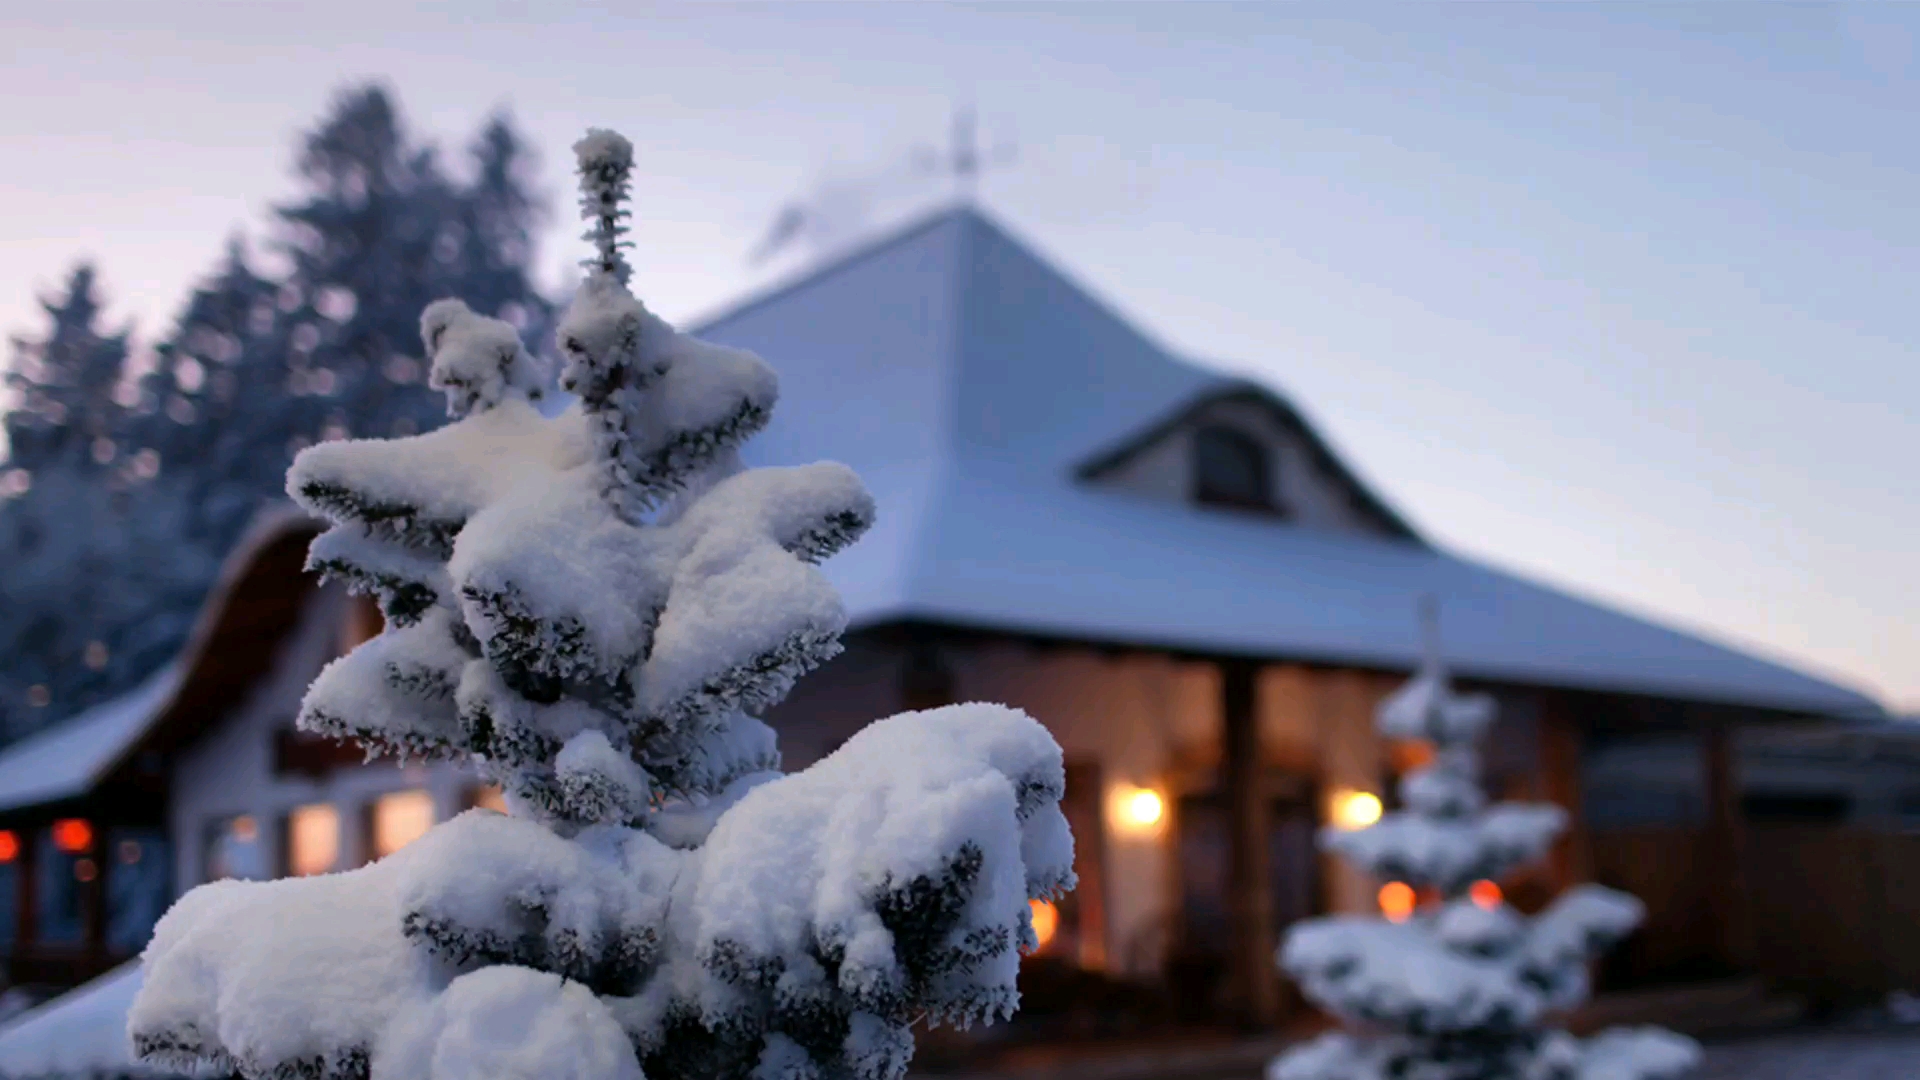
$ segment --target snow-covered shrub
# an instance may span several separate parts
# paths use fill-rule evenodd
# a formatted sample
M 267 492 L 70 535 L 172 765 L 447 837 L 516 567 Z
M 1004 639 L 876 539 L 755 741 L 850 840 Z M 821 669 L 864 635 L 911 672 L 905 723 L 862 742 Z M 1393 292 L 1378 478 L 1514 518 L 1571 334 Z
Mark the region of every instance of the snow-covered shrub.
M 326 668 L 309 690 L 298 722 L 307 730 L 360 741 L 373 754 L 472 761 L 505 787 L 510 814 L 470 810 L 384 860 L 347 873 L 272 882 L 223 881 L 191 890 L 158 926 L 129 1023 L 137 1054 L 154 1065 L 228 1068 L 254 1080 L 466 1080 L 477 1077 L 687 1080 L 897 1080 L 907 1068 L 914 1021 L 972 1023 L 1012 1013 L 1019 949 L 1034 945 L 1028 902 L 1072 887 L 1072 842 L 1059 807 L 1065 781 L 1059 747 L 1036 721 L 1002 705 L 962 705 L 882 719 L 807 771 L 782 776 L 773 732 L 754 716 L 839 648 L 843 609 L 816 564 L 858 538 L 875 515 L 870 495 L 843 465 L 743 469 L 735 450 L 770 418 L 775 376 L 756 356 L 681 336 L 630 294 L 623 239 L 630 143 L 598 130 L 576 145 L 595 258 L 559 333 L 563 384 L 578 402 L 551 419 L 530 403 L 544 381 L 512 329 L 447 299 L 426 309 L 421 333 L 455 422 L 419 437 L 326 443 L 302 452 L 288 475 L 291 497 L 333 524 L 311 547 L 311 566 L 381 601 L 386 631 Z
M 1700 1049 L 1689 1039 L 1658 1028 L 1611 1030 L 1584 1041 L 1540 1025 L 1548 1015 L 1586 1000 L 1590 959 L 1630 933 L 1645 913 L 1635 897 L 1592 885 L 1576 886 L 1530 920 L 1475 883 L 1492 880 L 1544 855 L 1566 825 L 1564 812 L 1552 805 L 1487 804 L 1480 783 L 1479 743 L 1496 717 L 1491 697 L 1452 693 L 1429 612 L 1427 660 L 1415 678 L 1380 705 L 1375 726 L 1387 739 L 1424 741 L 1435 749 L 1432 762 L 1404 776 L 1399 789 L 1405 808 L 1356 831 L 1327 830 L 1322 845 L 1356 864 L 1377 881 L 1403 883 L 1430 898 L 1401 920 L 1341 915 L 1296 924 L 1281 947 L 1277 960 L 1311 999 L 1365 1034 L 1331 1033 L 1278 1057 L 1268 1066 L 1268 1080 L 1670 1080 L 1693 1070 Z

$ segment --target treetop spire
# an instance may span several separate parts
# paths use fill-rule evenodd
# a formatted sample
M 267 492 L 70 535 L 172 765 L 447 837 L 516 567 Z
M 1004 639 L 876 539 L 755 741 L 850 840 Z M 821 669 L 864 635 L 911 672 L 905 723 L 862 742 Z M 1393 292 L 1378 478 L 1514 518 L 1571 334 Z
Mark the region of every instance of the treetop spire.
M 595 255 L 581 264 L 597 274 L 608 276 L 623 286 L 630 282 L 631 268 L 621 252 L 632 244 L 622 238 L 631 230 L 624 222 L 632 217 L 625 205 L 630 195 L 630 179 L 633 162 L 633 148 L 630 141 L 615 131 L 591 128 L 586 136 L 574 144 L 580 181 L 582 215 L 590 227 L 583 237 L 594 245 Z

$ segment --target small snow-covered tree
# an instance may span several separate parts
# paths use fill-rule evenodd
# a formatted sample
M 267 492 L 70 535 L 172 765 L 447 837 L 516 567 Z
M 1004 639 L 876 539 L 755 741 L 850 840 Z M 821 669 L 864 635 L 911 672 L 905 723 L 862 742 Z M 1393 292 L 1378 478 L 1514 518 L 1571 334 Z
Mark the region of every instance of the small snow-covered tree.
M 843 609 L 815 564 L 859 537 L 875 511 L 856 475 L 840 464 L 744 469 L 735 451 L 770 418 L 777 382 L 757 356 L 683 337 L 634 299 L 623 253 L 631 145 L 599 130 L 576 145 L 595 258 L 557 333 L 574 404 L 552 419 L 534 407 L 545 380 L 512 327 L 445 299 L 425 309 L 421 333 L 454 422 L 422 436 L 327 443 L 302 452 L 288 475 L 290 495 L 333 525 L 311 547 L 312 567 L 380 599 L 387 629 L 326 669 L 309 690 L 298 722 L 308 730 L 359 740 L 372 753 L 472 761 L 505 786 L 510 814 L 469 810 L 379 863 L 340 874 L 272 882 L 220 881 L 188 892 L 157 928 L 129 1025 L 137 1054 L 153 1065 L 227 1068 L 254 1080 L 468 1080 L 479 1077 L 688 1080 L 898 1080 L 912 1051 L 911 1023 L 1004 1018 L 1015 1008 L 1019 949 L 1034 944 L 1028 902 L 1072 887 L 1072 841 L 1059 805 L 1065 782 L 1059 747 L 1035 720 L 1000 705 L 963 705 L 881 719 L 803 773 L 780 775 L 774 733 L 754 715 L 837 649 Z
M 1277 958 L 1307 996 L 1361 1032 L 1325 1035 L 1276 1058 L 1268 1068 L 1268 1080 L 1668 1080 L 1690 1072 L 1699 1057 L 1696 1043 L 1659 1028 L 1612 1029 L 1586 1041 L 1540 1026 L 1548 1014 L 1580 1004 L 1589 992 L 1588 961 L 1633 930 L 1645 913 L 1634 897 L 1594 885 L 1578 885 L 1533 918 L 1523 917 L 1482 885 L 1544 855 L 1566 825 L 1564 811 L 1550 804 L 1488 804 L 1480 784 L 1479 743 L 1496 717 L 1496 702 L 1486 695 L 1455 695 L 1440 658 L 1434 612 L 1426 610 L 1426 658 L 1418 675 L 1379 707 L 1376 728 L 1387 739 L 1424 741 L 1435 751 L 1430 763 L 1408 774 L 1399 785 L 1404 808 L 1361 830 L 1326 832 L 1322 843 L 1381 882 L 1396 882 L 1427 898 L 1417 908 L 1389 919 L 1346 915 L 1301 922 L 1290 931 Z

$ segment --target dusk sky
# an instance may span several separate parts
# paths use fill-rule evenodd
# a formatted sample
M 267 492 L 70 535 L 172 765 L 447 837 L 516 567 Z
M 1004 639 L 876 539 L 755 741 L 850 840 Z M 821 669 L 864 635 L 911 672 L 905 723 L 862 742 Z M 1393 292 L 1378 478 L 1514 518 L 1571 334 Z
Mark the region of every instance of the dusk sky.
M 575 251 L 566 148 L 588 125 L 616 126 L 638 145 L 636 291 L 670 320 L 698 318 L 768 280 L 744 258 L 781 203 L 827 182 L 875 182 L 872 228 L 935 205 L 946 189 L 899 175 L 913 145 L 942 141 L 955 102 L 976 101 L 987 141 L 1015 140 L 1019 158 L 983 181 L 985 208 L 1161 341 L 1200 360 L 1265 378 L 1293 397 L 1367 477 L 1434 539 L 1457 550 L 1852 684 L 1902 709 L 1920 709 L 1920 106 L 1920 6 L 1740 4 L 1159 5 L 620 5 L 620 13 L 564 4 L 70 1 L 0 4 L 0 328 L 38 331 L 34 302 L 82 255 L 97 259 L 115 311 L 151 341 L 236 228 L 261 237 L 270 203 L 292 194 L 293 142 L 339 88 L 368 77 L 388 81 L 414 128 L 455 148 L 503 104 L 538 145 L 557 216 L 540 254 L 544 282 L 557 286 Z

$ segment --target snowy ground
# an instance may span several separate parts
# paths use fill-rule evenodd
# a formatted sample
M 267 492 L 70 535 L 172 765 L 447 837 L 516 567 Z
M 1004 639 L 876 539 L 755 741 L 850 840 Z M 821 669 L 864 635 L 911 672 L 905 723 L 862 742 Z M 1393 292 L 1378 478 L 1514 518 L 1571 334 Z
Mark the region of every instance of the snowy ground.
M 1896 1080 L 1920 1076 L 1920 1031 L 1908 1030 L 1891 1032 L 1813 1032 L 1778 1035 L 1710 1046 L 1703 1066 L 1693 1080 Z

